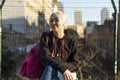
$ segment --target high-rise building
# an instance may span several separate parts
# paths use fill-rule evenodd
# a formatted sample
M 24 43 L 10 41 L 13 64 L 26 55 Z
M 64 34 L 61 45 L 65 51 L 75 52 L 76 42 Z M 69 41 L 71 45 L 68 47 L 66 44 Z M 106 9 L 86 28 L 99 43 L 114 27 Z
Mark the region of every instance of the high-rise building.
M 74 13 L 74 19 L 76 26 L 77 24 L 81 25 L 82 23 L 82 10 L 81 12 L 80 8 L 77 8 Z
M 109 18 L 109 11 L 105 6 L 101 11 L 101 24 L 103 24 L 105 20 Z

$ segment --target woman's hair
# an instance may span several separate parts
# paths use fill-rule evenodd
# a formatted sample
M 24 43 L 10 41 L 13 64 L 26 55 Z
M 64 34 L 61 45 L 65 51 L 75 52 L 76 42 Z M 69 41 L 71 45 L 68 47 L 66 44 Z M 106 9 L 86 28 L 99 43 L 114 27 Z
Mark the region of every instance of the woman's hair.
M 55 15 L 59 18 L 58 19 L 62 20 L 62 21 L 64 25 L 65 30 L 67 27 L 67 19 L 65 13 L 64 13 L 61 11 L 56 11 L 58 12 L 53 12 L 50 17 L 50 18 L 54 15 Z

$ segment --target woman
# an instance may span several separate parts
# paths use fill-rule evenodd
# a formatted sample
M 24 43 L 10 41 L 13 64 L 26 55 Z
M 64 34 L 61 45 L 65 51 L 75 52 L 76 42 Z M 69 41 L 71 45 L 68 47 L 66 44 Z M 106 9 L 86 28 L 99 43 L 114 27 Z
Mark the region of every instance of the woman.
M 69 37 L 68 34 L 69 32 L 67 30 L 63 30 L 67 27 L 66 24 L 66 17 L 64 13 L 60 11 L 56 12 L 54 12 L 50 17 L 49 25 L 50 25 L 52 31 L 48 32 L 44 32 L 41 37 L 40 42 L 40 50 L 41 60 L 42 64 L 46 67 L 45 68 L 42 75 L 40 80 L 75 80 L 73 74 L 72 76 L 72 72 L 74 72 L 77 67 L 77 63 L 79 59 L 77 46 L 76 41 L 76 39 L 74 38 Z

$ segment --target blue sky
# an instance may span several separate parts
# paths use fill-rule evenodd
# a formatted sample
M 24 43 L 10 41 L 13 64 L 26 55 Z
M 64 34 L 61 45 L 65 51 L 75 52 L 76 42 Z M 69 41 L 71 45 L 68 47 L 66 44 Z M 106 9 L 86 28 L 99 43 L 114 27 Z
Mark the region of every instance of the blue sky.
M 101 18 L 100 19 L 101 15 L 101 10 L 103 7 L 107 7 L 109 11 L 109 16 L 111 19 L 112 15 L 110 15 L 114 12 L 113 9 L 111 2 L 111 0 L 58 0 L 61 1 L 64 7 L 64 12 L 66 13 L 68 21 L 67 19 L 67 21 L 69 25 L 73 25 L 74 23 L 74 12 L 76 8 L 80 8 L 80 9 L 82 12 L 82 22 L 85 24 L 86 21 L 98 21 L 100 24 L 101 20 L 100 22 Z M 120 0 L 114 0 L 117 8 L 118 8 L 118 1 Z

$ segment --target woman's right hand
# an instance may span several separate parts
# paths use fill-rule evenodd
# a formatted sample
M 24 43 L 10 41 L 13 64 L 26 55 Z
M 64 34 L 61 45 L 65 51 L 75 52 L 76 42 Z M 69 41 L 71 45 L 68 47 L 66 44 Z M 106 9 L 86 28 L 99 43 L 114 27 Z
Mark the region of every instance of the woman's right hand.
M 67 69 L 68 70 L 64 70 L 66 71 L 63 73 L 64 80 L 74 80 L 71 72 Z

